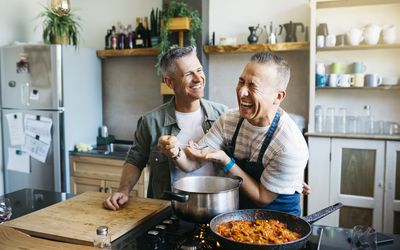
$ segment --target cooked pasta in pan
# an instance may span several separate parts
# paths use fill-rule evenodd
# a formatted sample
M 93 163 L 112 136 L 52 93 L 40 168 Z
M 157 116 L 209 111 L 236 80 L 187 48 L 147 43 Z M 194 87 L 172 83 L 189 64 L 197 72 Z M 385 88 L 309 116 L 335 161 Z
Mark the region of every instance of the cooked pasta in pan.
M 284 243 L 296 240 L 301 238 L 301 235 L 288 229 L 286 224 L 281 222 L 277 220 L 269 219 L 271 220 L 257 220 L 253 221 L 239 220 L 227 222 L 221 224 L 217 226 L 217 232 L 221 235 L 225 237 L 235 241 L 247 243 L 262 244 L 275 244 Z

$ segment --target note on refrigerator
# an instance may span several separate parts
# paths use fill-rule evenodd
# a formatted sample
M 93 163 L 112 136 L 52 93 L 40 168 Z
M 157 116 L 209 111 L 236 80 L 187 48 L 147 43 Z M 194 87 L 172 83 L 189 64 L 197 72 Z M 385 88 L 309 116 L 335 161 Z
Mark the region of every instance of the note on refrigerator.
M 26 114 L 24 118 L 24 126 L 26 134 L 27 132 L 32 134 L 37 135 L 42 138 L 47 138 L 51 139 L 51 135 L 52 119 L 47 117 L 31 115 L 30 114 Z
M 8 123 L 9 132 L 10 140 L 10 144 L 13 146 L 22 145 L 26 142 L 24 141 L 25 137 L 23 127 L 23 118 L 22 113 L 10 113 L 5 115 Z
M 7 169 L 25 173 L 30 173 L 30 160 L 29 153 L 19 148 L 13 148 L 9 147 L 8 150 L 8 156 Z
M 35 136 L 28 132 L 25 135 L 25 144 L 22 148 L 26 151 L 29 152 L 30 156 L 43 163 L 45 163 L 46 159 L 50 146 L 51 141 L 50 139 L 45 137 L 41 138 L 40 136 Z

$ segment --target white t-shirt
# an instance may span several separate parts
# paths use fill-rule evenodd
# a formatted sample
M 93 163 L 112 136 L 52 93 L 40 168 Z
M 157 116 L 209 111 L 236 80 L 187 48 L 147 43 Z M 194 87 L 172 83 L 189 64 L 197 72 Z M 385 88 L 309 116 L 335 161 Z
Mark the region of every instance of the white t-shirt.
M 181 144 L 181 149 L 185 148 L 190 139 L 197 143 L 204 135 L 204 132 L 202 128 L 202 124 L 204 120 L 204 111 L 200 108 L 194 112 L 188 113 L 184 113 L 177 111 L 175 111 L 178 127 L 181 129 L 177 136 L 177 138 Z M 192 172 L 188 173 L 181 170 L 175 166 L 174 172 L 172 176 L 173 182 L 183 177 L 188 176 L 220 175 L 221 170 L 213 166 L 213 164 L 209 162 L 204 162 L 200 168 Z
M 292 194 L 296 191 L 301 193 L 305 166 L 308 160 L 308 148 L 304 137 L 295 122 L 290 118 L 288 114 L 281 109 L 281 116 L 277 128 L 267 149 L 263 157 L 263 164 L 264 168 L 260 181 L 267 190 L 280 194 Z M 263 142 L 269 127 L 255 127 L 245 120 L 242 125 L 237 138 L 234 155 L 239 159 L 248 159 L 256 163 Z M 234 109 L 225 113 L 215 122 L 210 130 L 198 144 L 205 144 L 214 149 L 226 149 L 230 143 L 239 120 L 240 116 L 238 109 Z

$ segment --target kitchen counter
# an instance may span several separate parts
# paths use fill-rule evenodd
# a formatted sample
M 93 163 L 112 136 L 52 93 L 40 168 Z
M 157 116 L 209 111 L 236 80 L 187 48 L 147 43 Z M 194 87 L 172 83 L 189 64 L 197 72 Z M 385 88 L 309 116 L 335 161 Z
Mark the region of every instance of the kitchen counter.
M 12 208 L 12 213 L 11 220 L 19 217 L 41 209 L 70 198 L 74 196 L 73 194 L 61 192 L 57 192 L 42 190 L 26 188 L 17 191 L 6 194 L 0 197 L 6 197 L 10 199 Z
M 127 154 L 131 145 L 131 144 L 118 143 L 114 143 L 109 146 L 105 145 L 97 146 L 96 145 L 92 146 L 93 149 L 89 151 L 85 152 L 79 152 L 75 150 L 69 151 L 71 157 L 72 156 L 82 156 L 97 157 L 104 158 L 121 160 L 125 160 Z

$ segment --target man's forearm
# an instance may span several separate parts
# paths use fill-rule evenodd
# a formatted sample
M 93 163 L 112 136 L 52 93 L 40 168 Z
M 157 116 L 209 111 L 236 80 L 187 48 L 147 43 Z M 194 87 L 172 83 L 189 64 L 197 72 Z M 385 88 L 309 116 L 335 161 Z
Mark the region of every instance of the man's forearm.
M 182 171 L 187 172 L 191 172 L 199 168 L 200 164 L 194 159 L 192 159 L 188 158 L 186 152 L 185 154 L 185 150 L 180 150 L 180 151 L 176 157 L 173 158 L 175 158 L 174 161 L 177 167 L 179 167 Z
M 123 168 L 121 177 L 120 181 L 120 185 L 118 191 L 121 192 L 125 193 L 129 196 L 129 193 L 132 189 L 139 179 L 141 174 L 141 170 L 137 167 L 134 165 L 127 163 L 125 163 Z

